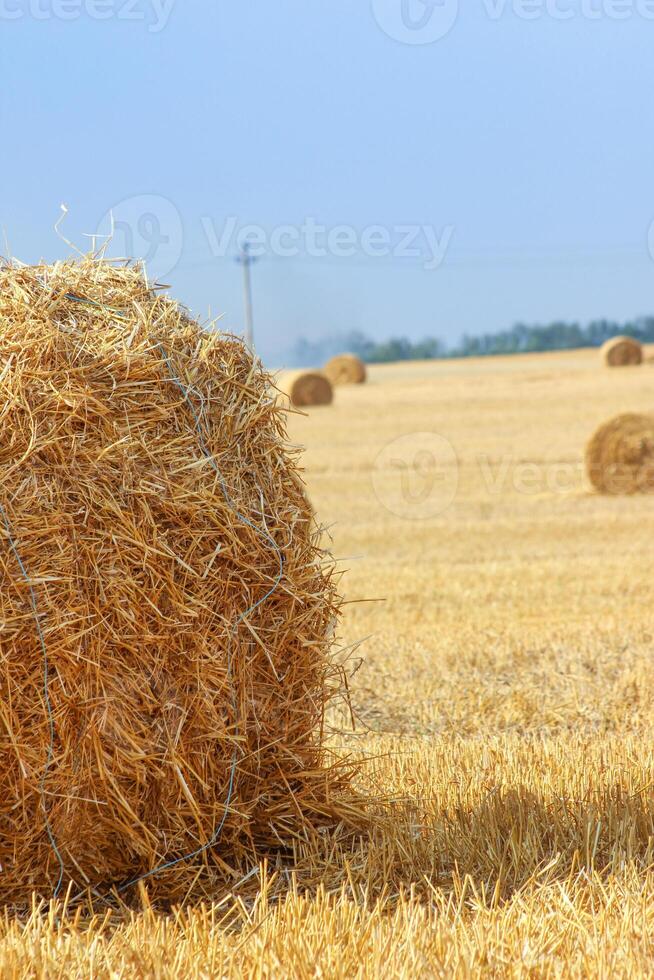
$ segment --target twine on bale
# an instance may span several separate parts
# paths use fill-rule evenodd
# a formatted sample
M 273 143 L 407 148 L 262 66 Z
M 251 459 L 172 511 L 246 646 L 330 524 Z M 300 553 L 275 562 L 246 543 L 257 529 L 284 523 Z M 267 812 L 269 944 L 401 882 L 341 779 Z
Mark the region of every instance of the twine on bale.
M 49 664 L 45 639 L 39 617 L 35 593 L 14 542 L 5 510 L 0 503 L 0 510 L 7 532 L 9 543 L 18 563 L 20 570 L 28 585 L 33 612 L 43 656 L 44 696 L 48 717 L 50 736 L 47 759 L 41 782 L 41 796 L 47 834 L 60 867 L 59 877 L 53 893 L 54 900 L 59 896 L 65 871 L 65 866 L 52 831 L 45 802 L 45 787 L 54 752 L 55 731 L 49 693 Z M 190 389 L 185 386 L 175 374 L 168 355 L 159 343 L 159 348 L 172 380 L 182 392 L 194 419 L 200 449 L 217 475 L 225 498 L 239 520 L 254 530 L 272 545 L 279 559 L 279 572 L 272 587 L 267 594 L 240 614 L 234 628 L 272 595 L 278 587 L 283 577 L 284 558 L 280 548 L 268 533 L 257 528 L 248 518 L 241 514 L 231 498 L 221 472 L 204 442 L 200 420 L 189 397 Z M 228 790 L 221 819 L 210 839 L 205 845 L 180 857 L 166 862 L 130 880 L 118 888 L 120 892 L 163 871 L 202 854 L 217 843 L 225 823 L 232 797 L 237 763 L 237 750 L 235 746 L 230 770 Z M 100 304 L 69 293 L 65 298 L 99 308 Z M 228 677 L 230 681 L 232 673 L 231 654 L 231 635 L 227 647 Z M 235 731 L 238 736 L 238 723 L 237 706 L 234 701 Z M 125 318 L 125 313 L 106 307 L 115 315 Z
M 49 739 L 46 762 L 40 784 L 40 795 L 46 832 L 52 848 L 59 865 L 59 875 L 53 893 L 54 900 L 58 898 L 61 888 L 65 871 L 65 865 L 53 833 L 46 804 L 45 793 L 47 778 L 53 760 L 54 752 L 55 729 L 49 690 L 49 663 L 45 639 L 38 612 L 38 608 L 34 589 L 16 546 L 4 507 L 0 504 L 0 511 L 6 531 L 9 544 L 18 564 L 21 574 L 28 586 L 32 610 L 43 658 L 43 694 L 48 719 L 49 731 Z
M 654 492 L 654 417 L 628 413 L 616 417 L 601 426 L 589 441 L 586 451 L 586 466 L 589 479 L 594 488 L 603 494 L 616 495 Z
M 600 349 L 600 354 L 605 365 L 609 367 L 634 366 L 642 364 L 643 358 L 643 348 L 639 341 L 629 336 L 616 336 L 605 342 Z
M 358 356 L 350 353 L 345 353 L 331 358 L 325 365 L 323 370 L 333 386 L 341 385 L 360 384 L 365 383 L 367 376 L 366 365 Z
M 263 537 L 275 549 L 279 562 L 279 570 L 272 587 L 267 594 L 239 615 L 234 628 L 274 594 L 283 577 L 284 557 L 279 547 L 268 533 L 259 529 L 245 516 L 241 514 L 230 496 L 222 474 L 204 441 L 200 419 L 190 398 L 190 388 L 186 387 L 176 375 L 163 345 L 157 345 L 172 380 L 182 392 L 194 420 L 199 447 L 218 477 L 224 497 L 238 519 Z M 175 859 L 167 861 L 121 885 L 117 892 L 124 891 L 138 883 L 204 853 L 218 842 L 228 814 L 233 793 L 238 754 L 235 745 L 230 771 L 228 789 L 221 819 L 210 839 L 205 845 Z M 64 873 L 64 864 L 58 850 L 48 822 L 48 833 L 53 847 L 60 863 L 60 876 L 54 894 L 54 899 L 58 896 Z M 48 701 L 48 706 L 51 728 L 51 738 L 48 760 L 44 776 L 44 782 L 51 762 L 54 740 L 54 726 Z M 227 671 L 230 684 L 232 677 L 232 637 L 230 633 L 227 649 Z M 47 693 L 47 655 L 44 638 L 40 629 L 40 635 L 44 656 L 46 682 L 45 687 Z M 67 298 L 79 302 L 86 302 L 97 308 L 99 304 L 68 293 Z M 237 706 L 234 700 L 235 732 L 238 737 L 238 719 Z M 125 318 L 125 314 L 113 308 L 112 313 Z M 37 621 L 35 597 L 30 586 Z M 203 406 L 201 395 L 194 391 Z M 22 572 L 22 563 L 16 553 Z
M 206 895 L 225 869 L 259 861 L 272 849 L 310 838 L 317 828 L 355 821 L 362 808 L 349 789 L 352 767 L 327 755 L 322 736 L 326 705 L 345 691 L 342 669 L 330 655 L 338 606 L 331 558 L 320 549 L 311 508 L 285 439 L 284 418 L 269 377 L 237 340 L 202 330 L 181 308 L 149 287 L 138 269 L 87 259 L 50 266 L 0 268 L 0 490 L 7 534 L 26 574 L 19 580 L 6 560 L 0 560 L 0 851 L 4 901 L 19 904 L 62 888 L 124 891 L 144 878 L 152 879 L 153 899 L 178 900 L 192 888 Z M 47 671 L 47 699 L 36 692 L 39 661 Z M 52 729 L 38 715 L 49 700 Z M 221 838 L 221 853 L 197 862 Z M 34 647 L 34 623 L 44 642 Z M 56 887 L 52 866 L 59 863 Z
M 283 553 L 272 537 L 266 532 L 256 527 L 248 518 L 241 514 L 230 496 L 222 474 L 204 442 L 200 420 L 189 397 L 189 391 L 175 375 L 169 358 L 162 346 L 158 345 L 163 357 L 171 378 L 183 393 L 186 402 L 193 416 L 200 448 L 218 477 L 224 497 L 240 521 L 250 527 L 273 547 L 279 560 L 279 570 L 272 587 L 263 597 L 240 614 L 234 626 L 234 631 L 237 625 L 271 597 L 279 586 L 283 577 L 284 561 Z M 238 754 L 235 745 L 230 770 L 228 790 L 221 819 L 210 839 L 206 844 L 182 856 L 163 863 L 157 867 L 134 878 L 119 887 L 118 892 L 123 891 L 136 884 L 204 853 L 218 842 L 224 826 L 232 799 Z M 227 671 L 230 684 L 232 679 L 232 636 L 230 635 L 227 647 Z M 239 734 L 237 705 L 234 698 L 235 734 Z

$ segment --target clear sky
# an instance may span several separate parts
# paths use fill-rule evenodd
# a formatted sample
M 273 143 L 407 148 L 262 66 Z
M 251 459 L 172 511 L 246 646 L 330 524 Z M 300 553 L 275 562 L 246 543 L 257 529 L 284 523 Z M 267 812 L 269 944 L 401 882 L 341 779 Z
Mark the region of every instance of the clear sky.
M 62 231 L 81 248 L 115 219 L 113 251 L 147 254 L 153 273 L 172 285 L 175 295 L 201 316 L 223 313 L 226 328 L 242 329 L 241 269 L 234 261 L 238 233 L 249 234 L 262 255 L 253 272 L 257 343 L 262 355 L 277 363 L 295 339 L 359 329 L 374 337 L 435 335 L 452 342 L 462 335 L 507 327 L 517 320 L 624 318 L 654 312 L 654 266 L 647 237 L 654 217 L 654 1 L 650 0 L 307 0 L 305 0 L 0 0 L 0 225 L 11 253 L 24 261 L 62 257 L 69 251 L 53 230 L 62 201 L 70 208 Z

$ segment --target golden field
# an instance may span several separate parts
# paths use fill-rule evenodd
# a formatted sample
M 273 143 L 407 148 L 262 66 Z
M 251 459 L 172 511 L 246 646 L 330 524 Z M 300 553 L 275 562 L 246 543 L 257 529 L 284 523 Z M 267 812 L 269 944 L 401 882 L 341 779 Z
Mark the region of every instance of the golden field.
M 619 411 L 654 411 L 654 364 L 614 371 L 602 368 L 596 351 L 375 367 L 367 385 L 337 389 L 334 406 L 289 417 L 291 442 L 305 446 L 306 479 L 319 519 L 328 526 L 343 570 L 342 657 L 348 664 L 355 729 L 347 706 L 333 712 L 337 749 L 365 758 L 358 786 L 379 801 L 374 829 L 354 843 L 344 833 L 298 849 L 294 863 L 257 869 L 210 906 L 190 907 L 165 917 L 146 907 L 142 912 L 89 920 L 55 910 L 0 924 L 0 971 L 3 976 L 394 977 L 626 977 L 654 975 L 654 645 L 651 612 L 654 596 L 654 497 L 598 497 L 587 485 L 582 466 L 584 444 L 598 425 Z

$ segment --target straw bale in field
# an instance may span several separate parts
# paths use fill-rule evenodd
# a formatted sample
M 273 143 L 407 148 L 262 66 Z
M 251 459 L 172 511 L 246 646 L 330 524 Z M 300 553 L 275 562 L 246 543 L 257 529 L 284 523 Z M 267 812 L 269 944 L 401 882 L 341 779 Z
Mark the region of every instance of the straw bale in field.
M 325 374 L 320 371 L 299 371 L 288 374 L 282 381 L 282 389 L 286 395 L 291 406 L 300 408 L 307 407 L 330 405 L 333 400 L 333 388 Z
M 640 365 L 643 360 L 643 348 L 639 341 L 627 336 L 617 336 L 605 342 L 601 349 L 601 355 L 605 366 L 614 367 Z
M 323 370 L 329 379 L 332 385 L 360 384 L 366 382 L 366 367 L 363 361 L 357 355 L 346 353 L 334 357 L 326 363 Z
M 337 604 L 329 558 L 320 550 L 303 484 L 285 445 L 284 419 L 268 376 L 237 339 L 204 330 L 177 305 L 148 286 L 139 268 L 86 259 L 46 267 L 0 266 L 0 878 L 3 902 L 24 902 L 32 889 L 47 897 L 72 881 L 73 889 L 123 887 L 144 874 L 165 898 L 180 899 L 195 880 L 244 862 L 250 867 L 267 848 L 290 845 L 312 827 L 341 818 L 338 788 L 346 782 L 342 769 L 330 767 L 321 742 L 324 708 L 341 681 L 330 651 Z
M 636 414 L 624 414 L 614 418 L 600 427 L 589 442 L 586 451 L 586 465 L 589 478 L 593 486 L 602 493 L 615 495 L 654 492 L 654 417 Z

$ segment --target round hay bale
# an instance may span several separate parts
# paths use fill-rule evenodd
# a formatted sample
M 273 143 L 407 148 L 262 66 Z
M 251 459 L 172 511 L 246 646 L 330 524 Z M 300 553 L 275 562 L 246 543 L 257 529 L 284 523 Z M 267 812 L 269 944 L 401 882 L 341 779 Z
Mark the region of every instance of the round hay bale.
M 589 441 L 586 451 L 586 465 L 589 478 L 593 486 L 602 493 L 615 495 L 654 492 L 654 417 L 636 414 L 623 414 L 602 425 Z
M 341 688 L 330 648 L 338 605 L 330 563 L 318 546 L 310 505 L 285 440 L 284 422 L 268 376 L 237 339 L 205 331 L 173 302 L 149 289 L 139 269 L 90 259 L 51 266 L 0 268 L 0 361 L 2 441 L 0 447 L 0 852 L 3 903 L 25 903 L 33 890 L 46 898 L 65 888 L 128 889 L 143 875 L 154 895 L 178 901 L 198 879 L 206 888 L 222 868 L 253 862 L 270 847 L 289 845 L 316 825 L 344 818 L 337 802 L 348 776 L 325 755 L 320 736 L 325 705 Z
M 363 361 L 356 355 L 350 353 L 346 353 L 334 357 L 327 362 L 324 367 L 324 372 L 334 386 L 339 385 L 360 384 L 365 382 L 367 376 L 366 367 Z
M 333 389 L 329 380 L 321 371 L 300 371 L 292 373 L 283 380 L 283 387 L 288 397 L 291 406 L 300 408 L 305 407 L 330 405 L 333 400 Z
M 605 342 L 601 349 L 601 354 L 603 361 L 606 366 L 613 367 L 640 365 L 643 360 L 643 348 L 639 341 L 627 336 L 617 336 Z

